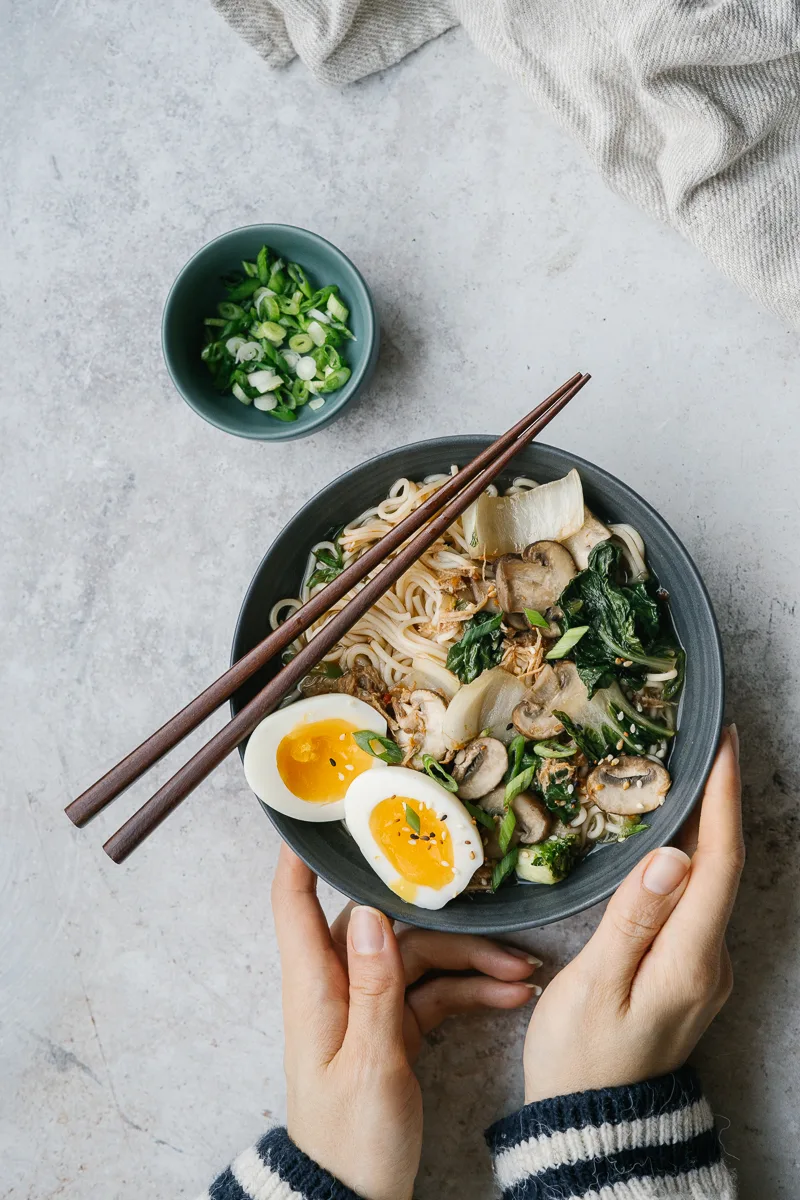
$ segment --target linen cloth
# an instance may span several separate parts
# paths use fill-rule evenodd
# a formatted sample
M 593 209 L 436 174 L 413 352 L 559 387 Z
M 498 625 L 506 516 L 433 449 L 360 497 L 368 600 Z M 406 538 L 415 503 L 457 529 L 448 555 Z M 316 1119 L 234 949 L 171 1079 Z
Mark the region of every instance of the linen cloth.
M 386 67 L 456 24 L 461 24 L 476 46 L 512 76 L 581 143 L 608 183 L 620 194 L 679 231 L 725 273 L 787 324 L 800 328 L 800 4 L 795 0 L 213 0 L 214 5 L 272 66 L 285 65 L 297 55 L 321 82 L 340 87 Z

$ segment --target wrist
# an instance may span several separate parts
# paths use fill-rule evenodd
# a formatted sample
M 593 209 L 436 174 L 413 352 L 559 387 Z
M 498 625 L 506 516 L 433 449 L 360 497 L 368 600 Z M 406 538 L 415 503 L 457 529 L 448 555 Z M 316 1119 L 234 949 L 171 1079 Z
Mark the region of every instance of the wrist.
M 692 1069 L 685 1067 L 673 1073 L 641 1083 L 568 1094 L 530 1103 L 517 1113 L 496 1123 L 486 1132 L 487 1141 L 493 1153 L 498 1182 L 505 1193 L 525 1181 L 529 1200 L 553 1196 L 591 1194 L 625 1181 L 687 1177 L 686 1196 L 731 1197 L 729 1174 L 723 1165 L 713 1115 Z

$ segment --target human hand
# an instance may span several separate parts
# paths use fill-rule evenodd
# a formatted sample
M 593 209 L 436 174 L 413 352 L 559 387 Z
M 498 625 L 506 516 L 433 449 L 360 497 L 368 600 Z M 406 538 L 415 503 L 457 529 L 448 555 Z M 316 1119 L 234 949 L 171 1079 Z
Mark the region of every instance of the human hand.
M 298 1147 L 351 1189 L 373 1200 L 409 1200 L 418 1168 L 422 1136 L 422 1101 L 411 1063 L 419 1052 L 422 1037 L 449 1015 L 485 1008 L 512 1009 L 530 1000 L 533 984 L 525 982 L 539 962 L 532 956 L 481 938 L 406 928 L 396 936 L 389 920 L 374 909 L 347 907 L 330 929 L 318 900 L 314 874 L 283 845 L 272 889 L 273 909 L 282 965 L 288 1133 Z M 422 978 L 432 970 L 482 973 Z
M 611 899 L 598 929 L 582 951 L 547 987 L 533 1015 L 526 1038 L 524 1060 L 526 1102 L 598 1088 L 635 1083 L 673 1071 L 683 1064 L 732 991 L 732 969 L 724 938 L 744 862 L 737 732 L 734 725 L 724 734 L 704 795 L 698 821 L 691 818 L 682 832 L 684 850 L 667 847 L 652 852 L 636 866 Z

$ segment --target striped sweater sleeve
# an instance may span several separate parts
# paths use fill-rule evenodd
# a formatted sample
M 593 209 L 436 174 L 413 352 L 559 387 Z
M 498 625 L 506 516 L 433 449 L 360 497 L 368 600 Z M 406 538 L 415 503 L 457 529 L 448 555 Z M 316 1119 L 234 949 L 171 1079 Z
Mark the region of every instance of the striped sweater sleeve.
M 198 1200 L 361 1200 L 357 1195 L 302 1152 L 290 1138 L 285 1128 L 271 1129 L 257 1144 L 238 1156 Z
M 563 1096 L 530 1104 L 517 1113 L 494 1124 L 485 1135 L 494 1158 L 495 1174 L 505 1200 L 736 1200 L 735 1179 L 723 1161 L 712 1112 L 692 1068 L 685 1067 L 676 1072 L 644 1083 Z

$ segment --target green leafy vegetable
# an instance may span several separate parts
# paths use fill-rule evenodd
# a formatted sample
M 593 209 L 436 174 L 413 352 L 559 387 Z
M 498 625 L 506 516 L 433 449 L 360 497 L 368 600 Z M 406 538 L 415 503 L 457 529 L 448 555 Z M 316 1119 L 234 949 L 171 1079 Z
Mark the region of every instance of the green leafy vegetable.
M 519 849 L 516 846 L 506 853 L 502 859 L 495 866 L 492 873 L 492 891 L 496 891 L 504 881 L 514 870 L 517 864 Z
M 512 807 L 509 807 L 499 827 L 498 834 L 498 840 L 501 852 L 504 856 L 509 848 L 516 826 L 516 816 Z
M 590 630 L 590 626 L 574 626 L 565 632 L 548 653 L 545 657 L 549 660 L 554 660 L 564 658 Z
M 424 771 L 436 782 L 448 791 L 453 793 L 457 791 L 459 786 L 457 782 L 448 771 L 429 754 L 422 754 L 422 763 Z
M 487 620 L 477 616 L 467 622 L 461 639 L 449 649 L 446 662 L 447 669 L 456 675 L 462 683 L 471 683 L 485 670 L 497 666 L 502 657 L 502 647 L 503 635 L 501 631 L 502 614 L 498 613 Z
M 678 696 L 682 689 L 685 677 L 686 657 L 685 653 L 683 649 L 678 649 L 677 655 L 675 661 L 676 677 L 671 680 L 665 682 L 662 693 L 664 699 L 670 700 Z
M 200 355 L 209 368 L 216 388 L 280 421 L 297 421 L 297 409 L 311 402 L 316 410 L 324 404 L 326 395 L 340 389 L 350 377 L 350 369 L 335 349 L 354 336 L 345 323 L 349 315 L 334 285 L 314 290 L 301 266 L 284 262 L 263 245 L 254 262 L 242 262 L 242 274 L 224 280 L 228 295 L 218 306 L 218 316 L 204 319 L 205 342 Z M 275 378 L 269 384 L 263 376 L 265 366 L 269 366 Z M 261 372 L 261 383 L 250 380 Z
M 553 759 L 562 758 L 569 758 L 575 755 L 578 748 L 575 743 L 565 746 L 553 740 L 548 740 L 535 743 L 533 748 L 535 753 L 540 757 Z
M 343 675 L 343 671 L 340 665 L 336 662 L 322 661 L 310 670 L 309 675 L 333 679 L 339 678 Z
M 570 649 L 579 673 L 591 697 L 598 688 L 608 687 L 618 677 L 633 687 L 643 681 L 644 671 L 665 672 L 677 666 L 678 648 L 666 613 L 653 582 L 621 583 L 620 547 L 611 540 L 596 545 L 590 554 L 588 567 L 573 578 L 564 590 L 559 600 L 566 636 L 578 629 L 585 630 Z
M 548 772 L 544 779 L 540 781 L 540 788 L 543 800 L 547 808 L 564 821 L 572 820 L 578 813 L 580 809 L 580 798 L 576 791 L 572 781 L 574 773 L 568 764 L 561 764 Z
M 420 816 L 407 803 L 405 806 L 405 818 L 408 825 L 415 833 L 419 834 L 421 829 Z
M 326 547 L 315 548 L 313 552 L 317 564 L 316 568 L 308 580 L 307 587 L 312 588 L 320 584 L 328 584 L 341 573 L 344 567 L 343 553 L 339 546 L 338 541 L 334 540 L 335 551 L 332 551 Z
M 372 756 L 380 759 L 389 764 L 396 764 L 401 762 L 403 758 L 403 751 L 396 743 L 370 730 L 356 731 L 352 736 L 360 748 Z M 376 745 L 381 746 L 380 750 L 375 749 Z
M 525 608 L 524 613 L 528 621 L 531 626 L 541 628 L 547 630 L 550 628 L 550 622 L 537 610 Z
M 534 846 L 526 847 L 520 856 L 518 874 L 530 882 L 552 884 L 561 881 L 567 877 L 580 857 L 581 849 L 578 835 L 568 835 L 563 837 L 552 837 Z
M 649 828 L 648 824 L 641 822 L 637 822 L 636 818 L 628 817 L 625 826 L 618 835 L 617 840 L 622 841 L 639 833 L 643 832 Z
M 483 809 L 467 800 L 460 801 L 464 806 L 469 814 L 477 823 L 490 830 L 494 830 L 495 824 L 493 817 Z

